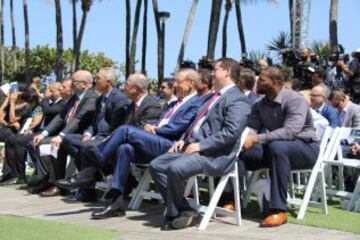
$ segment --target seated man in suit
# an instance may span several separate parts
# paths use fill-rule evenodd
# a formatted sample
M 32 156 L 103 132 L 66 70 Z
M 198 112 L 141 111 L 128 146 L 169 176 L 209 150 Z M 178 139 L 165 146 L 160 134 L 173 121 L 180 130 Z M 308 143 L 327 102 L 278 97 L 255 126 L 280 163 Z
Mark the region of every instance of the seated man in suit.
M 63 85 L 58 82 L 49 85 L 50 97 L 46 97 L 41 101 L 40 105 L 44 116 L 42 121 L 43 123 L 38 125 L 38 127 L 34 128 L 32 126 L 23 134 L 16 135 L 9 137 L 6 141 L 6 146 L 5 150 L 6 154 L 6 157 L 4 162 L 3 173 L 15 171 L 17 176 L 25 176 L 26 147 L 29 142 L 34 138 L 34 134 L 39 134 L 35 131 L 39 130 L 43 130 L 43 126 L 47 125 L 56 114 L 60 112 L 64 108 L 66 103 L 64 99 L 62 98 L 63 94 Z M 71 84 L 71 80 L 70 82 L 64 83 L 65 84 Z
M 245 68 L 241 70 L 239 80 L 237 83 L 237 85 L 242 93 L 246 96 L 247 96 L 250 103 L 252 105 L 257 101 L 258 97 L 252 90 L 254 87 L 256 78 L 255 73 L 255 72 L 250 69 L 246 68 Z
M 178 100 L 169 105 L 164 111 L 156 125 L 148 124 L 144 126 L 144 130 L 127 125 L 121 127 L 116 130 L 107 141 L 100 145 L 97 149 L 93 149 L 87 156 L 95 156 L 101 167 L 111 156 L 115 155 L 116 159 L 116 164 L 113 175 L 111 192 L 107 195 L 112 198 L 112 204 L 106 208 L 93 213 L 92 217 L 100 219 L 125 214 L 125 207 L 123 204 L 123 196 L 127 179 L 130 169 L 130 163 L 133 162 L 145 164 L 149 163 L 152 159 L 166 152 L 172 145 L 174 140 L 178 140 L 194 119 L 199 108 L 203 102 L 197 94 L 195 87 L 200 78 L 197 72 L 191 69 L 182 69 L 176 76 L 176 80 L 175 87 Z M 68 187 L 77 187 L 81 183 L 86 182 L 85 179 L 77 181 L 70 181 L 59 181 L 58 184 Z M 87 179 L 89 184 L 93 181 L 93 177 Z
M 238 79 L 240 66 L 235 60 L 226 58 L 216 60 L 213 72 L 213 84 L 216 91 L 212 96 L 200 109 L 195 119 L 186 132 L 184 140 L 176 142 L 168 152 L 153 160 L 150 164 L 150 172 L 155 182 L 156 187 L 160 192 L 166 204 L 167 209 L 164 224 L 161 229 L 166 230 L 186 228 L 195 224 L 198 214 L 194 208 L 190 206 L 184 196 L 186 181 L 192 176 L 203 173 L 213 176 L 221 176 L 233 170 L 236 151 L 235 145 L 238 139 L 246 125 L 247 119 L 250 109 L 247 98 L 239 90 L 234 83 Z
M 94 118 L 91 125 L 82 133 L 70 133 L 65 136 L 58 151 L 58 155 L 56 160 L 51 162 L 55 173 L 55 180 L 62 179 L 65 177 L 67 155 L 74 157 L 76 166 L 80 169 L 80 163 L 77 154 L 82 151 L 78 150 L 88 144 L 98 144 L 115 129 L 126 122 L 128 112 L 129 102 L 127 97 L 117 89 L 113 87 L 117 80 L 117 76 L 113 68 L 108 67 L 106 68 L 101 68 L 96 77 L 96 88 L 101 94 L 101 96 L 97 98 Z M 56 185 L 41 193 L 41 196 L 46 197 L 56 196 L 60 194 L 60 190 Z M 89 198 L 96 196 L 96 192 L 88 193 Z
M 271 214 L 259 223 L 261 227 L 273 227 L 278 226 L 287 222 L 287 217 L 286 213 L 287 207 L 287 196 L 288 182 L 290 178 L 290 171 L 294 169 L 307 169 L 312 168 L 316 161 L 319 151 L 319 143 L 317 139 L 309 106 L 304 98 L 298 93 L 284 87 L 284 76 L 280 69 L 273 67 L 261 71 L 257 86 L 257 92 L 266 96 L 254 104 L 249 119 L 248 126 L 255 131 L 247 136 L 243 147 L 245 151 L 240 155 L 239 164 L 240 180 L 244 175 L 246 170 L 255 170 L 266 167 L 270 167 L 270 178 L 271 182 L 270 201 L 269 206 Z M 266 132 L 262 131 L 266 128 Z
M 333 107 L 334 107 L 338 110 L 340 118 L 340 126 L 344 127 L 359 128 L 360 126 L 360 106 L 356 104 L 353 103 L 347 95 L 343 92 L 339 90 L 333 90 L 329 97 L 329 100 Z
M 340 120 L 339 115 L 337 111 L 331 104 L 327 102 L 326 91 L 322 86 L 317 86 L 313 87 L 310 94 L 310 98 L 311 106 L 315 111 L 323 116 L 329 121 L 329 125 L 333 128 L 340 126 Z
M 56 115 L 40 134 L 34 137 L 31 146 L 28 147 L 33 159 L 37 159 L 37 176 L 41 181 L 36 187 L 29 189 L 29 193 L 39 193 L 52 187 L 51 183 L 55 177 L 55 175 L 51 161 L 55 161 L 52 156 L 40 156 L 39 145 L 44 144 L 50 144 L 59 147 L 66 134 L 73 133 L 80 133 L 86 129 L 90 125 L 94 115 L 96 97 L 96 93 L 91 89 L 93 81 L 91 73 L 85 70 L 79 70 L 72 75 L 72 83 L 74 94 L 67 102 L 63 111 Z

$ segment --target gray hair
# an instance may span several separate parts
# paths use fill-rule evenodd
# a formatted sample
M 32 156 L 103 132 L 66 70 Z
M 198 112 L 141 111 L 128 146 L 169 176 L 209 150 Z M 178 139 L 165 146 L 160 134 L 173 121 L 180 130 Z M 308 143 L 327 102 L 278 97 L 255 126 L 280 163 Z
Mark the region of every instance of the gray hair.
M 184 74 L 185 80 L 193 82 L 194 86 L 195 84 L 199 84 L 201 81 L 201 77 L 199 73 L 193 69 L 189 68 L 184 68 L 186 69 L 181 69 L 180 71 L 176 73 L 175 79 L 177 79 L 179 75 L 180 74 Z
M 72 77 L 77 76 L 78 80 L 82 81 L 86 81 L 87 82 L 91 85 L 93 83 L 93 79 L 92 75 L 89 71 L 85 70 L 80 70 L 76 71 L 73 75 L 74 76 Z
M 131 80 L 132 84 L 136 85 L 137 86 L 143 90 L 145 92 L 147 91 L 149 84 L 149 82 L 147 78 L 144 74 L 138 73 L 134 73 L 129 76 L 128 80 Z
M 114 68 L 112 67 L 102 67 L 104 68 L 100 68 L 99 72 L 102 71 L 103 71 L 103 72 L 105 76 L 106 80 L 110 81 L 111 85 L 114 86 L 115 86 L 116 83 L 118 79 L 118 76 L 117 76 Z
M 62 87 L 62 84 L 59 82 L 54 82 L 50 84 L 49 83 L 49 88 L 58 89 Z

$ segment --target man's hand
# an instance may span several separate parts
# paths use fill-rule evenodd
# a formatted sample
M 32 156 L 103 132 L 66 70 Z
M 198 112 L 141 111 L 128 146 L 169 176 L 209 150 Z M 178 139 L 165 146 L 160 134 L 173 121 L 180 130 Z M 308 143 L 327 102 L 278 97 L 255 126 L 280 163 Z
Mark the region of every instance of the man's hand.
M 258 143 L 258 136 L 256 135 L 248 135 L 245 140 L 243 147 L 244 150 L 247 150 L 251 148 L 254 144 Z
M 58 136 L 53 137 L 50 142 L 50 144 L 54 146 L 59 147 L 62 141 L 62 137 L 58 135 Z
M 187 155 L 190 155 L 194 153 L 199 152 L 201 150 L 200 147 L 199 143 L 190 143 L 192 144 L 188 145 L 185 151 L 186 156 Z
M 81 139 L 82 142 L 85 142 L 90 140 L 91 136 L 88 134 L 84 134 Z
M 351 146 L 351 151 L 352 155 L 356 156 L 358 151 L 360 150 L 360 145 L 356 143 Z
M 16 123 L 12 123 L 11 125 L 14 129 L 19 130 L 21 126 L 19 122 L 14 122 Z
M 148 132 L 154 133 L 155 135 L 156 131 L 156 126 L 150 124 L 146 124 L 144 127 L 144 130 Z
M 33 131 L 30 129 L 24 131 L 24 135 L 27 136 L 33 134 Z
M 175 153 L 183 148 L 184 145 L 184 141 L 181 140 L 176 142 L 175 143 L 175 144 L 167 151 L 171 153 Z
M 35 147 L 46 137 L 42 134 L 40 134 L 38 135 L 33 138 L 33 142 L 32 143 L 33 147 Z

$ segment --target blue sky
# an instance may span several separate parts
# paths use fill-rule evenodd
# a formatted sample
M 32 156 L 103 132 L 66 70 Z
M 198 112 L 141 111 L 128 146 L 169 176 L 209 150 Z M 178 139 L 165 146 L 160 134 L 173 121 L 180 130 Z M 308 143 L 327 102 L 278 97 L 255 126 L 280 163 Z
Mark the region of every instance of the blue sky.
M 103 52 L 109 57 L 120 63 L 125 62 L 125 0 L 103 0 L 95 2 L 90 11 L 83 39 L 82 49 L 87 49 L 92 52 Z M 254 5 L 242 5 L 243 20 L 248 50 L 263 50 L 266 43 L 278 35 L 279 31 L 288 31 L 289 27 L 288 12 L 288 0 L 278 0 L 278 4 L 270 4 L 266 1 L 259 1 Z M 165 76 L 169 76 L 174 70 L 181 40 L 192 0 L 158 0 L 159 11 L 169 11 L 171 15 L 166 24 L 165 71 Z M 52 0 L 29 0 L 30 47 L 47 44 L 55 47 L 56 41 L 55 15 L 54 4 Z M 360 47 L 360 33 L 359 29 L 360 19 L 360 0 L 340 0 L 338 15 L 338 38 L 348 52 Z M 206 54 L 208 29 L 210 14 L 211 0 L 200 0 L 194 20 L 185 54 L 185 59 L 197 60 Z M 327 41 L 329 33 L 329 10 L 330 0 L 312 0 L 310 20 L 310 30 L 309 35 L 310 43 L 314 40 Z M 154 19 L 152 12 L 151 0 L 148 0 L 149 4 L 148 21 L 148 35 L 147 70 L 150 77 L 157 78 L 157 43 Z M 234 9 L 231 11 L 228 26 L 228 56 L 240 60 L 240 45 L 236 28 L 236 19 Z M 62 0 L 62 18 L 65 48 L 72 47 L 72 14 L 70 0 Z M 17 43 L 20 47 L 24 47 L 24 30 L 22 1 L 14 0 Z M 8 0 L 6 2 L 4 19 L 5 29 L 5 45 L 11 45 L 11 35 Z M 216 52 L 216 57 L 221 56 L 221 30 L 223 17 L 222 13 Z M 142 40 L 140 26 L 138 36 L 137 59 L 141 59 L 141 46 Z M 78 12 L 78 24 L 80 24 L 81 12 L 79 7 Z M 134 11 L 136 0 L 131 0 L 132 7 Z M 135 67 L 140 70 L 140 63 Z

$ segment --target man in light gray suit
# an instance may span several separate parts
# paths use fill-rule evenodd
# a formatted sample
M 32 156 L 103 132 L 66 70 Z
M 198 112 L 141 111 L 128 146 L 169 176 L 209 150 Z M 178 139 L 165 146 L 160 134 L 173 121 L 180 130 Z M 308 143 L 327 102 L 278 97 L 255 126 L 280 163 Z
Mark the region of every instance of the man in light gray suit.
M 337 108 L 339 112 L 341 126 L 344 127 L 359 128 L 360 126 L 360 106 L 352 102 L 349 98 L 344 92 L 337 90 L 333 90 L 329 97 L 329 100 L 333 107 Z
M 183 141 L 177 141 L 169 151 L 169 152 L 153 160 L 150 165 L 150 172 L 154 180 L 157 187 L 166 203 L 167 209 L 164 224 L 161 229 L 168 230 L 185 228 L 195 224 L 198 214 L 189 204 L 184 196 L 186 181 L 192 176 L 202 173 L 214 176 L 221 176 L 232 170 L 234 165 L 234 159 L 236 152 L 235 144 L 246 125 L 247 119 L 250 112 L 250 107 L 247 99 L 239 90 L 234 83 L 239 75 L 239 66 L 237 62 L 232 59 L 225 58 L 217 60 L 212 74 L 213 78 L 213 83 L 216 91 L 203 106 L 199 111 L 193 123 L 186 132 Z

